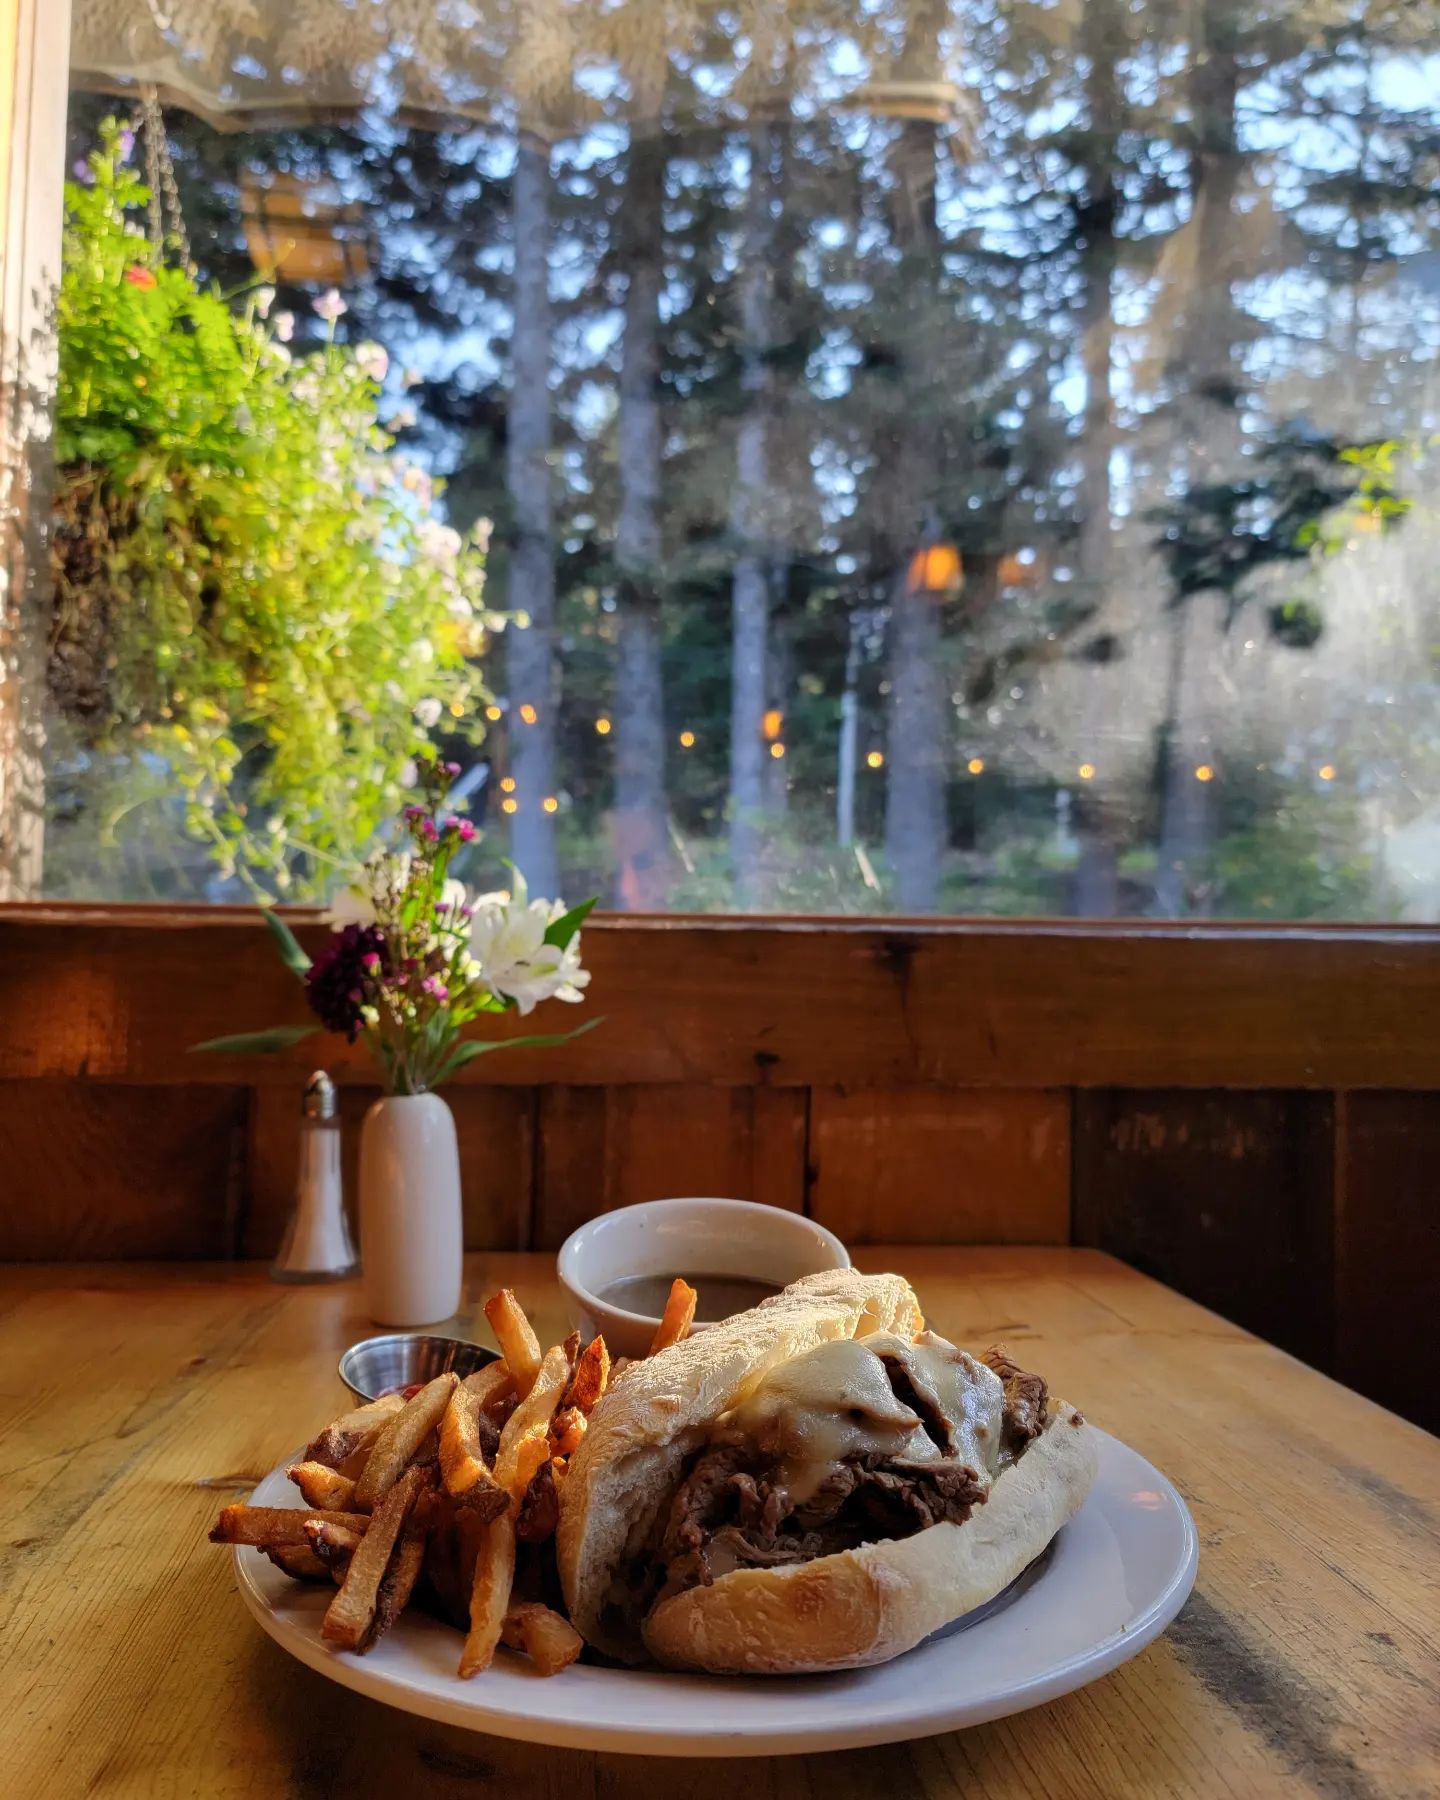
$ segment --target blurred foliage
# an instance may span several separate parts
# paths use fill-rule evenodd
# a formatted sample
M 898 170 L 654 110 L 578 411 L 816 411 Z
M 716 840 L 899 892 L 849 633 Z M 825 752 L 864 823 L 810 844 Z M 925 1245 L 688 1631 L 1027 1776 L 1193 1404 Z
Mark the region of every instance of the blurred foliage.
M 1216 844 L 1213 867 L 1218 912 L 1227 917 L 1283 920 L 1302 919 L 1350 921 L 1391 914 L 1394 903 L 1377 894 L 1374 861 L 1362 853 L 1356 821 L 1341 795 L 1294 795 L 1250 828 L 1228 833 Z
M 486 694 L 473 661 L 501 620 L 483 609 L 485 526 L 464 540 L 436 517 L 431 477 L 398 455 L 378 415 L 387 357 L 377 344 L 344 349 L 333 342 L 334 305 L 316 304 L 332 339 L 303 357 L 286 349 L 295 321 L 272 311 L 273 291 L 255 287 L 233 303 L 148 240 L 140 226 L 149 193 L 128 164 L 132 135 L 108 120 L 80 178 L 67 184 L 56 435 L 58 473 L 53 540 L 52 695 L 84 747 L 129 760 L 139 801 L 181 794 L 186 829 L 251 888 L 305 897 L 333 886 L 334 864 L 354 864 L 395 809 L 435 726 L 476 739 Z

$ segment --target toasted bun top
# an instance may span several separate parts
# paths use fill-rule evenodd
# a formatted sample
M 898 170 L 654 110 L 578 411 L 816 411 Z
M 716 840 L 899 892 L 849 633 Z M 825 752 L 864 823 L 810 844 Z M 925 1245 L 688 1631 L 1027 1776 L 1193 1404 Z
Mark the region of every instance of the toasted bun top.
M 686 1457 L 697 1447 L 716 1418 L 746 1396 L 770 1369 L 827 1341 L 885 1331 L 912 1337 L 924 1323 L 909 1282 L 894 1274 L 868 1275 L 846 1268 L 804 1278 L 756 1306 L 630 1367 L 596 1407 L 563 1486 L 556 1550 L 569 1616 L 588 1641 L 614 1656 L 633 1661 L 643 1654 L 640 1643 L 607 1630 L 604 1605 L 612 1577 L 678 1484 Z

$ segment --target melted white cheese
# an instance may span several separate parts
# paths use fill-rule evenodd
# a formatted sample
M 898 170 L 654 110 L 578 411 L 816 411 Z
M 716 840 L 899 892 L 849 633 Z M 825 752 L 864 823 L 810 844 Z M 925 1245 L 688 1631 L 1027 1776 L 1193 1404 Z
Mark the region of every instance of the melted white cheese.
M 866 1340 L 877 1351 L 895 1357 L 905 1368 L 921 1397 L 930 1400 L 950 1423 L 952 1456 L 975 1469 L 987 1486 L 999 1471 L 1004 1397 L 1003 1383 L 991 1369 L 933 1332 L 926 1331 L 913 1344 L 894 1337 Z
M 887 1334 L 828 1342 L 769 1371 L 750 1395 L 717 1422 L 716 1436 L 751 1443 L 777 1462 L 777 1476 L 796 1505 L 805 1504 L 838 1463 L 853 1455 L 878 1454 L 918 1461 L 952 1455 L 975 1468 L 987 1485 L 998 1468 L 1003 1387 L 994 1373 L 936 1335 L 926 1333 L 915 1343 Z M 942 1450 L 927 1433 L 919 1415 L 896 1397 L 883 1360 L 888 1357 L 902 1364 L 921 1399 L 938 1409 L 949 1423 L 952 1443 Z

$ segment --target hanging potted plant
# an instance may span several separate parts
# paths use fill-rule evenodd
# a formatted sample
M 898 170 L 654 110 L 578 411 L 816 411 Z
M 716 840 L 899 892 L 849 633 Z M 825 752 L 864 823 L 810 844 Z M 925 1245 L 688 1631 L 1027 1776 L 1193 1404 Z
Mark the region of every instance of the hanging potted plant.
M 138 831 L 138 801 L 182 813 L 187 834 L 210 849 L 222 879 L 239 879 L 257 896 L 319 897 L 332 889 L 335 867 L 354 867 L 394 813 L 439 720 L 452 740 L 480 742 L 487 694 L 477 664 L 503 620 L 484 605 L 485 522 L 463 539 L 436 510 L 441 484 L 396 448 L 387 352 L 377 343 L 342 344 L 335 335 L 347 302 L 333 289 L 313 301 L 326 341 L 306 354 L 296 350 L 297 324 L 264 283 L 231 297 L 203 285 L 170 238 L 155 244 L 144 228 L 151 192 L 130 164 L 134 135 L 111 120 L 67 186 L 63 270 L 57 308 L 59 350 L 49 678 L 51 700 L 88 764 L 131 773 L 137 800 L 121 814 Z
M 506 1047 L 561 1045 L 601 1022 L 592 1018 L 571 1032 L 490 1040 L 464 1036 L 465 1028 L 488 1015 L 514 1011 L 525 1017 L 546 1000 L 580 1004 L 590 977 L 580 961 L 580 932 L 595 900 L 567 909 L 562 902 L 530 897 L 517 871 L 512 890 L 473 896 L 447 872 L 456 853 L 477 835 L 471 821 L 445 810 L 445 795 L 458 766 L 431 761 L 420 769 L 421 801 L 404 808 L 403 825 L 408 848 L 382 851 L 370 859 L 329 915 L 334 935 L 313 961 L 273 910 L 263 914 L 285 962 L 302 979 L 315 1022 L 210 1040 L 195 1049 L 240 1054 L 278 1051 L 324 1028 L 365 1043 L 377 1060 L 386 1093 L 367 1112 L 361 1139 L 359 1220 L 366 1295 L 371 1316 L 383 1324 L 414 1326 L 449 1318 L 460 1305 L 462 1248 L 461 1182 L 454 1119 L 436 1088 L 475 1058 Z

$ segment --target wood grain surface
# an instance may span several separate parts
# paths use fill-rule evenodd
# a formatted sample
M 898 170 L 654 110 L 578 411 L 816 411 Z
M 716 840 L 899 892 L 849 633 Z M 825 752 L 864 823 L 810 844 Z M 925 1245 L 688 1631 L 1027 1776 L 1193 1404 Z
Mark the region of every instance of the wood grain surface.
M 1005 1090 L 823 1089 L 811 1093 L 808 1211 L 848 1242 L 1064 1243 L 1070 1239 L 1070 1097 L 1063 1093 Z
M 1312 1362 L 1327 1364 L 1334 1335 L 1332 1099 L 1322 1094 L 1147 1090 L 1076 1095 L 1074 1240 L 1107 1250 Z
M 604 1014 L 606 1025 L 559 1049 L 482 1058 L 457 1077 L 462 1085 L 711 1083 L 716 1085 L 1037 1088 L 1133 1086 L 1440 1089 L 1440 930 L 1142 924 L 609 917 L 587 924 L 584 957 L 593 974 L 589 1011 Z M 238 909 L 0 906 L 0 1079 L 72 1075 L 132 1082 L 213 1081 L 296 1085 L 315 1055 L 308 1041 L 277 1058 L 206 1058 L 188 1052 L 198 1040 L 304 1018 L 303 999 L 254 913 Z M 361 1082 L 370 1076 L 366 1050 L 328 1041 L 330 1067 Z M 326 935 L 314 914 L 294 916 L 302 939 L 313 946 Z M 497 1021 L 495 1035 L 523 1033 L 526 1020 Z
M 1382 1371 L 1385 1399 L 1396 1409 L 1440 1430 L 1440 1358 L 1437 1354 L 1435 1302 L 1440 1295 L 1440 1095 L 1393 1093 L 1349 1093 L 1339 1096 L 1335 1238 L 1336 1374 L 1356 1386 Z
M 19 1796 L 212 1797 L 216 1800 L 504 1796 L 504 1800 L 729 1800 L 739 1787 L 758 1800 L 1149 1800 L 1155 1796 L 1319 1796 L 1326 1800 L 1419 1800 L 1440 1790 L 1440 1563 L 1436 1540 L 1440 1447 L 1424 1434 L 1113 1260 L 1090 1250 L 907 1248 L 865 1252 L 865 1264 L 910 1272 L 937 1328 L 974 1346 L 1004 1337 L 1093 1418 L 1154 1460 L 1187 1495 L 1203 1543 L 1197 1592 L 1173 1628 L 1138 1659 L 1086 1690 L 1027 1714 L 951 1736 L 841 1755 L 737 1763 L 662 1762 L 526 1747 L 430 1724 L 360 1699 L 295 1664 L 257 1630 L 234 1590 L 229 1557 L 203 1540 L 214 1513 L 341 1406 L 334 1357 L 367 1327 L 354 1289 L 277 1289 L 251 1266 L 103 1264 L 0 1269 L 0 1521 L 0 1689 L 6 1728 L 1 1792 Z M 492 1253 L 469 1260 L 467 1300 L 511 1282 L 550 1339 L 566 1327 L 548 1256 Z

